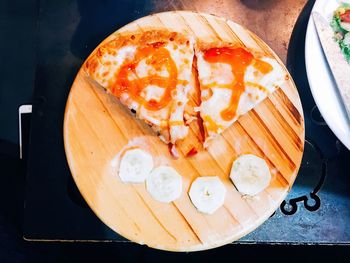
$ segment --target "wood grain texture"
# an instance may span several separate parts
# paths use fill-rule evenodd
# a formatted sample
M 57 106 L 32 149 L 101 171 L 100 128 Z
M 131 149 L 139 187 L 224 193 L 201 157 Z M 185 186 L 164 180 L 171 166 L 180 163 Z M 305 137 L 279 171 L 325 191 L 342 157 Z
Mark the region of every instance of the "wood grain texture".
M 192 251 L 212 248 L 232 242 L 252 231 L 266 220 L 276 210 L 287 194 L 295 179 L 300 165 L 304 146 L 304 124 L 302 107 L 295 85 L 290 77 L 283 86 L 271 95 L 254 109 L 242 117 L 213 142 L 207 150 L 201 150 L 195 157 L 184 158 L 183 154 L 194 145 L 200 145 L 201 138 L 198 134 L 198 127 L 195 123 L 191 124 L 189 137 L 178 146 L 182 157 L 176 161 L 171 157 L 167 148 L 146 124 L 136 119 L 113 97 L 105 93 L 103 89 L 93 84 L 81 70 L 77 75 L 71 89 L 67 103 L 64 124 L 64 136 L 66 156 L 75 182 L 86 201 L 99 218 L 116 232 L 135 242 L 156 248 L 175 251 Z M 167 28 L 171 30 L 195 34 L 198 38 L 227 40 L 260 50 L 270 56 L 274 56 L 282 63 L 268 46 L 252 33 L 231 21 L 209 15 L 189 12 L 165 12 L 142 18 L 120 29 L 102 42 L 109 41 L 120 31 L 142 31 L 151 28 Z M 116 157 L 126 146 L 137 143 L 152 153 L 156 164 L 165 163 L 174 167 L 183 177 L 183 193 L 179 199 L 169 204 L 164 204 L 153 200 L 146 190 L 144 184 L 124 184 L 119 179 L 115 163 Z M 272 181 L 268 188 L 254 198 L 245 198 L 235 188 L 229 179 L 229 173 L 233 160 L 243 153 L 252 153 L 266 159 L 272 173 Z M 191 203 L 187 193 L 191 183 L 197 176 L 216 175 L 220 177 L 227 189 L 225 204 L 212 215 L 200 214 Z

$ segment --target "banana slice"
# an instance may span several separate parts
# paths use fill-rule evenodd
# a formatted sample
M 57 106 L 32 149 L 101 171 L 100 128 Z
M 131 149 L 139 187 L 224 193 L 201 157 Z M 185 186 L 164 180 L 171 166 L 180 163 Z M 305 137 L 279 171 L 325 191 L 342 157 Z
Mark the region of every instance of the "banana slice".
M 146 189 L 154 199 L 158 201 L 167 203 L 171 202 L 180 197 L 182 190 L 182 177 L 178 174 L 176 170 L 171 167 L 167 166 L 159 166 L 153 170 L 149 176 L 146 181 Z
M 251 154 L 245 154 L 247 155 L 242 155 L 234 161 L 231 170 L 230 177 L 232 181 L 240 193 L 248 195 L 253 196 L 259 193 L 265 189 L 270 184 L 271 176 L 268 166 L 264 159 Z
M 220 179 L 216 176 L 206 176 L 204 177 L 198 177 L 192 184 L 189 193 L 190 198 L 193 204 L 200 212 L 208 214 L 213 214 L 217 209 L 223 205 L 225 199 L 226 189 Z
M 153 160 L 152 156 L 148 153 L 138 148 L 134 148 L 136 149 L 131 149 L 126 151 L 123 156 L 120 163 L 119 172 L 119 176 L 122 182 L 127 183 L 143 183 L 153 169 Z

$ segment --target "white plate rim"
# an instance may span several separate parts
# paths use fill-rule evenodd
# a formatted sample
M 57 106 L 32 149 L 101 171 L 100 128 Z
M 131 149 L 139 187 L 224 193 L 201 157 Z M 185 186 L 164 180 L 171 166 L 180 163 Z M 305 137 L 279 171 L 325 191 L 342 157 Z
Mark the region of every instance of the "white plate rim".
M 310 16 L 307 27 L 305 42 L 305 63 L 308 81 L 312 95 L 319 110 L 329 127 L 339 140 L 350 150 L 350 125 L 346 115 L 345 109 L 343 105 L 335 83 L 333 79 L 326 60 L 323 53 L 311 15 Z M 338 2 L 335 0 L 317 0 L 314 5 L 312 12 L 315 11 L 319 12 L 329 19 L 334 9 L 338 6 Z M 324 93 L 319 92 L 320 83 L 323 83 L 326 88 Z M 325 98 L 331 98 L 328 102 L 331 104 L 325 103 Z M 330 111 L 330 106 L 333 109 Z

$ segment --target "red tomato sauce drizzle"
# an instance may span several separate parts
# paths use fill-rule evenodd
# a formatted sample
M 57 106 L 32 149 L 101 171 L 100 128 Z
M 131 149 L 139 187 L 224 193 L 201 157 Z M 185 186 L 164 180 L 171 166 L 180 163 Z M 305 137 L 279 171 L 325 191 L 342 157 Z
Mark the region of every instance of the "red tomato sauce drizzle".
M 221 116 L 224 120 L 229 121 L 233 119 L 236 115 L 237 108 L 239 103 L 240 97 L 245 90 L 244 76 L 247 68 L 250 64 L 254 63 L 253 66 L 262 73 L 265 74 L 269 73 L 272 69 L 272 66 L 270 64 L 263 61 L 254 59 L 253 54 L 245 49 L 240 47 L 236 48 L 228 47 L 224 47 L 220 48 L 213 48 L 209 49 L 204 52 L 204 58 L 207 62 L 212 63 L 225 63 L 231 65 L 231 70 L 234 77 L 234 81 L 229 85 L 232 91 L 232 93 L 229 106 L 221 112 Z
M 155 111 L 166 107 L 171 100 L 172 100 L 171 93 L 176 87 L 177 83 L 177 68 L 175 63 L 172 59 L 169 51 L 165 48 L 163 42 L 158 42 L 147 45 L 146 47 L 138 48 L 132 62 L 128 61 L 123 64 L 117 74 L 115 84 L 114 82 L 110 91 L 119 98 L 124 93 L 130 94 L 129 96 L 147 109 Z M 160 71 L 164 66 L 170 76 L 166 77 L 156 75 L 150 75 L 145 77 L 139 78 L 136 73 L 136 67 L 143 59 L 146 59 L 146 64 L 153 66 L 155 70 Z M 146 101 L 141 95 L 141 92 L 149 85 L 155 85 L 165 89 L 163 95 L 159 101 L 153 100 Z M 129 77 L 133 75 L 137 78 L 130 80 Z
M 225 47 L 221 48 L 212 48 L 205 51 L 204 55 L 204 59 L 210 63 L 225 63 L 231 66 L 232 73 L 235 78 L 231 86 L 232 93 L 229 106 L 221 112 L 221 116 L 224 120 L 228 121 L 232 120 L 235 116 L 241 94 L 245 91 L 244 78 L 245 72 L 247 68 L 251 63 L 253 61 L 254 57 L 250 52 L 242 48 L 234 48 Z

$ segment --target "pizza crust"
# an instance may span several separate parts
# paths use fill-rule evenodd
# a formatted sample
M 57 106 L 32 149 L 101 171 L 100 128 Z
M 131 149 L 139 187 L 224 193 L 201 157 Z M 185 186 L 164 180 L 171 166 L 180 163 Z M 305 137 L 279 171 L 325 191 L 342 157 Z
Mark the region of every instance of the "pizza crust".
M 212 41 L 208 42 L 203 40 L 197 40 L 195 43 L 195 53 L 202 52 L 212 48 L 221 48 L 225 47 L 232 48 L 243 48 L 253 54 L 254 58 L 255 58 L 259 59 L 263 57 L 269 57 L 273 58 L 271 54 L 266 54 L 261 51 L 251 48 L 247 47 L 240 43 L 234 42 L 236 43 L 231 42 L 223 41 L 216 40 L 218 41 Z

